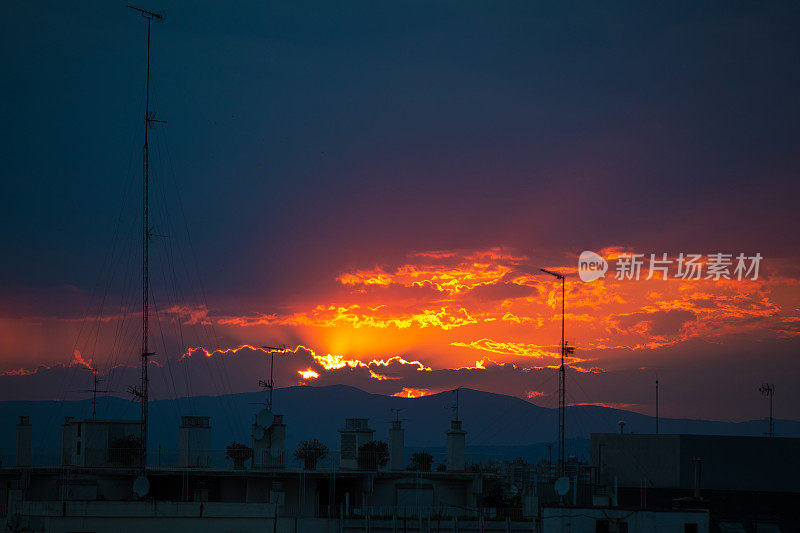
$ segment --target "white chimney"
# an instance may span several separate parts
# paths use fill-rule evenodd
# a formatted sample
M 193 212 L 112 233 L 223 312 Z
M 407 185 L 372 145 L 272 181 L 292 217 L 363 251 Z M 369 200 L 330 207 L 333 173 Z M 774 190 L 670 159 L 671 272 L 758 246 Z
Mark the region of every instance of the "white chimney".
M 208 467 L 210 458 L 211 429 L 210 422 L 210 417 L 200 416 L 182 416 L 179 431 L 179 448 L 178 467 Z
M 446 433 L 447 437 L 446 442 L 447 453 L 446 460 L 446 468 L 448 472 L 463 472 L 465 469 L 465 436 L 467 432 L 462 429 L 462 420 L 452 420 L 450 429 Z
M 402 427 L 402 422 L 399 420 L 394 420 L 389 431 L 389 470 L 405 470 L 404 457 L 404 430 Z
M 31 466 L 32 427 L 30 423 L 29 416 L 19 416 L 19 421 L 17 425 L 16 442 L 16 466 Z
M 345 428 L 339 429 L 340 435 L 340 468 L 345 469 L 358 469 L 358 449 L 365 444 L 374 440 L 374 430 L 369 428 L 368 419 L 364 418 L 346 418 L 345 423 Z

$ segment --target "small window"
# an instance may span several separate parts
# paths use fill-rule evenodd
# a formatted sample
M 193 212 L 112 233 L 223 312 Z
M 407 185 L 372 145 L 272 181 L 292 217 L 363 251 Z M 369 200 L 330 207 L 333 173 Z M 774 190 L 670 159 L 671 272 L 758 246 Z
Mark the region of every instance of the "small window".
M 617 532 L 620 533 L 628 533 L 628 523 L 626 522 L 618 522 L 617 525 Z
M 81 435 L 81 430 L 82 424 L 78 423 L 77 426 L 77 436 L 80 437 Z
M 596 524 L 595 533 L 610 533 L 610 524 L 609 520 L 601 519 L 596 520 Z
M 698 533 L 698 524 L 696 523 L 685 523 L 684 526 L 684 533 Z
M 77 455 L 80 455 L 81 453 L 81 442 L 77 442 L 76 447 L 76 451 Z

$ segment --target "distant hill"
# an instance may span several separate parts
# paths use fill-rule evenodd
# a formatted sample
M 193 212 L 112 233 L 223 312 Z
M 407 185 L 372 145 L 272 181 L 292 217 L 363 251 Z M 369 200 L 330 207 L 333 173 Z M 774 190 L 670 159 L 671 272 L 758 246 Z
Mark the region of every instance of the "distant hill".
M 317 437 L 334 450 L 339 449 L 338 432 L 346 417 L 369 418 L 377 439 L 386 440 L 392 414 L 390 408 L 399 408 L 406 430 L 406 445 L 410 450 L 424 448 L 434 452 L 444 447 L 446 430 L 453 413 L 448 407 L 455 400 L 452 391 L 411 399 L 371 394 L 349 386 L 338 385 L 323 387 L 298 386 L 274 390 L 275 411 L 284 415 L 287 426 L 287 449 L 292 450 L 298 441 Z M 499 458 L 521 456 L 532 459 L 547 455 L 546 443 L 554 441 L 557 430 L 557 410 L 537 406 L 516 397 L 461 388 L 460 397 L 460 413 L 467 436 L 468 452 Z M 177 450 L 180 415 L 211 416 L 213 449 L 222 449 L 233 440 L 250 443 L 250 425 L 265 399 L 264 393 L 242 393 L 215 397 L 209 396 L 152 401 L 150 405 L 150 447 Z M 55 457 L 60 439 L 60 427 L 64 416 L 87 417 L 91 416 L 91 400 L 76 401 L 0 401 L 0 456 L 5 464 L 13 463 L 17 415 L 29 415 L 33 425 L 34 453 Z M 593 432 L 617 432 L 619 419 L 626 421 L 625 432 L 650 433 L 656 428 L 653 417 L 622 410 L 596 406 L 574 406 L 567 409 L 568 453 L 587 453 L 587 438 Z M 659 425 L 661 433 L 695 433 L 729 435 L 762 435 L 768 424 L 763 419 L 738 423 L 700 420 L 661 418 Z M 98 398 L 98 418 L 139 418 L 139 404 L 115 397 Z M 776 433 L 782 436 L 800 437 L 800 421 L 776 420 Z

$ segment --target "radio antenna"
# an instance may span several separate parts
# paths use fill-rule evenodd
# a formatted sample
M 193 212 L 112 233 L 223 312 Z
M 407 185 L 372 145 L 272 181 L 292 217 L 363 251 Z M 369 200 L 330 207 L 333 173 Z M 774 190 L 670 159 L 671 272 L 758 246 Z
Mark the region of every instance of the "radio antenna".
M 142 472 L 146 468 L 147 460 L 147 449 L 149 386 L 148 365 L 150 357 L 156 353 L 149 351 L 149 242 L 152 235 L 149 218 L 149 155 L 148 132 L 151 124 L 163 122 L 155 119 L 151 116 L 149 108 L 151 26 L 152 20 L 162 20 L 164 16 L 134 6 L 128 5 L 127 7 L 139 13 L 147 20 L 146 86 L 144 124 L 144 135 L 142 169 L 142 184 L 143 188 L 142 203 L 142 324 L 140 389 L 130 388 L 130 392 L 140 399 L 141 406 L 140 419 L 142 447 L 141 454 L 141 464 Z
M 559 473 L 563 477 L 565 466 L 565 420 L 566 402 L 565 357 L 574 353 L 574 347 L 568 345 L 565 339 L 565 275 L 560 273 L 541 268 L 541 271 L 556 278 L 561 281 L 562 289 L 561 338 L 561 363 L 559 369 L 559 432 L 558 436 L 559 440 Z

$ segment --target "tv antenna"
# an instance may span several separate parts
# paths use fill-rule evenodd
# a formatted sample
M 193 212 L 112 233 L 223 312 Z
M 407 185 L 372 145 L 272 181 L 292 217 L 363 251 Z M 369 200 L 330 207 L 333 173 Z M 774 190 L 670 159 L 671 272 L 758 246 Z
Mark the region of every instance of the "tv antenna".
M 393 422 L 400 422 L 399 414 L 402 409 L 398 408 L 390 408 L 390 411 L 394 414 L 394 418 Z
M 560 273 L 541 268 L 541 271 L 560 280 L 562 285 L 561 344 L 561 363 L 559 369 L 559 468 L 559 472 L 563 477 L 565 465 L 564 459 L 565 451 L 565 420 L 566 402 L 565 357 L 574 353 L 574 347 L 569 346 L 565 339 L 565 275 Z
M 148 131 L 151 125 L 164 122 L 154 119 L 150 112 L 149 103 L 151 21 L 163 20 L 163 16 L 134 6 L 128 5 L 127 7 L 139 13 L 147 20 L 146 75 L 146 87 L 144 122 L 144 135 L 142 167 L 142 181 L 143 185 L 142 206 L 142 300 L 141 382 L 140 390 L 130 386 L 129 391 L 140 399 L 141 405 L 140 419 L 142 446 L 141 462 L 142 472 L 146 467 L 149 389 L 148 365 L 150 356 L 156 353 L 149 350 L 148 342 L 149 332 L 149 242 L 152 235 L 149 217 L 149 154 Z
M 98 389 L 99 383 L 103 381 L 99 376 L 97 367 L 91 369 L 93 376 L 93 388 L 91 391 L 93 395 L 92 398 L 92 420 L 96 420 L 96 409 L 97 393 L 107 393 L 112 391 L 106 390 L 102 390 Z M 85 392 L 89 392 L 88 390 Z
M 97 393 L 108 393 L 113 391 L 107 390 L 102 390 L 98 388 L 99 383 L 105 380 L 98 377 L 98 369 L 94 367 L 90 369 L 93 375 L 93 389 L 87 389 L 72 391 L 78 393 L 85 393 L 89 392 L 92 393 L 92 420 L 96 420 L 96 407 Z
M 759 389 L 762 395 L 769 397 L 770 406 L 769 421 L 769 432 L 766 434 L 770 437 L 774 437 L 774 429 L 773 406 L 773 400 L 775 389 L 774 384 L 763 383 Z
M 462 387 L 461 385 L 454 390 L 456 396 L 455 403 L 445 407 L 454 410 L 455 414 L 455 420 L 459 422 L 459 411 L 460 407 L 459 400 L 459 392 Z
M 285 353 L 289 350 L 285 344 L 278 347 L 266 346 L 262 346 L 262 350 L 268 351 L 271 357 L 270 370 L 270 376 L 268 381 L 258 380 L 258 386 L 266 388 L 269 392 L 267 406 L 271 411 L 272 407 L 273 397 L 274 381 L 273 377 L 274 367 L 274 357 L 275 353 Z

